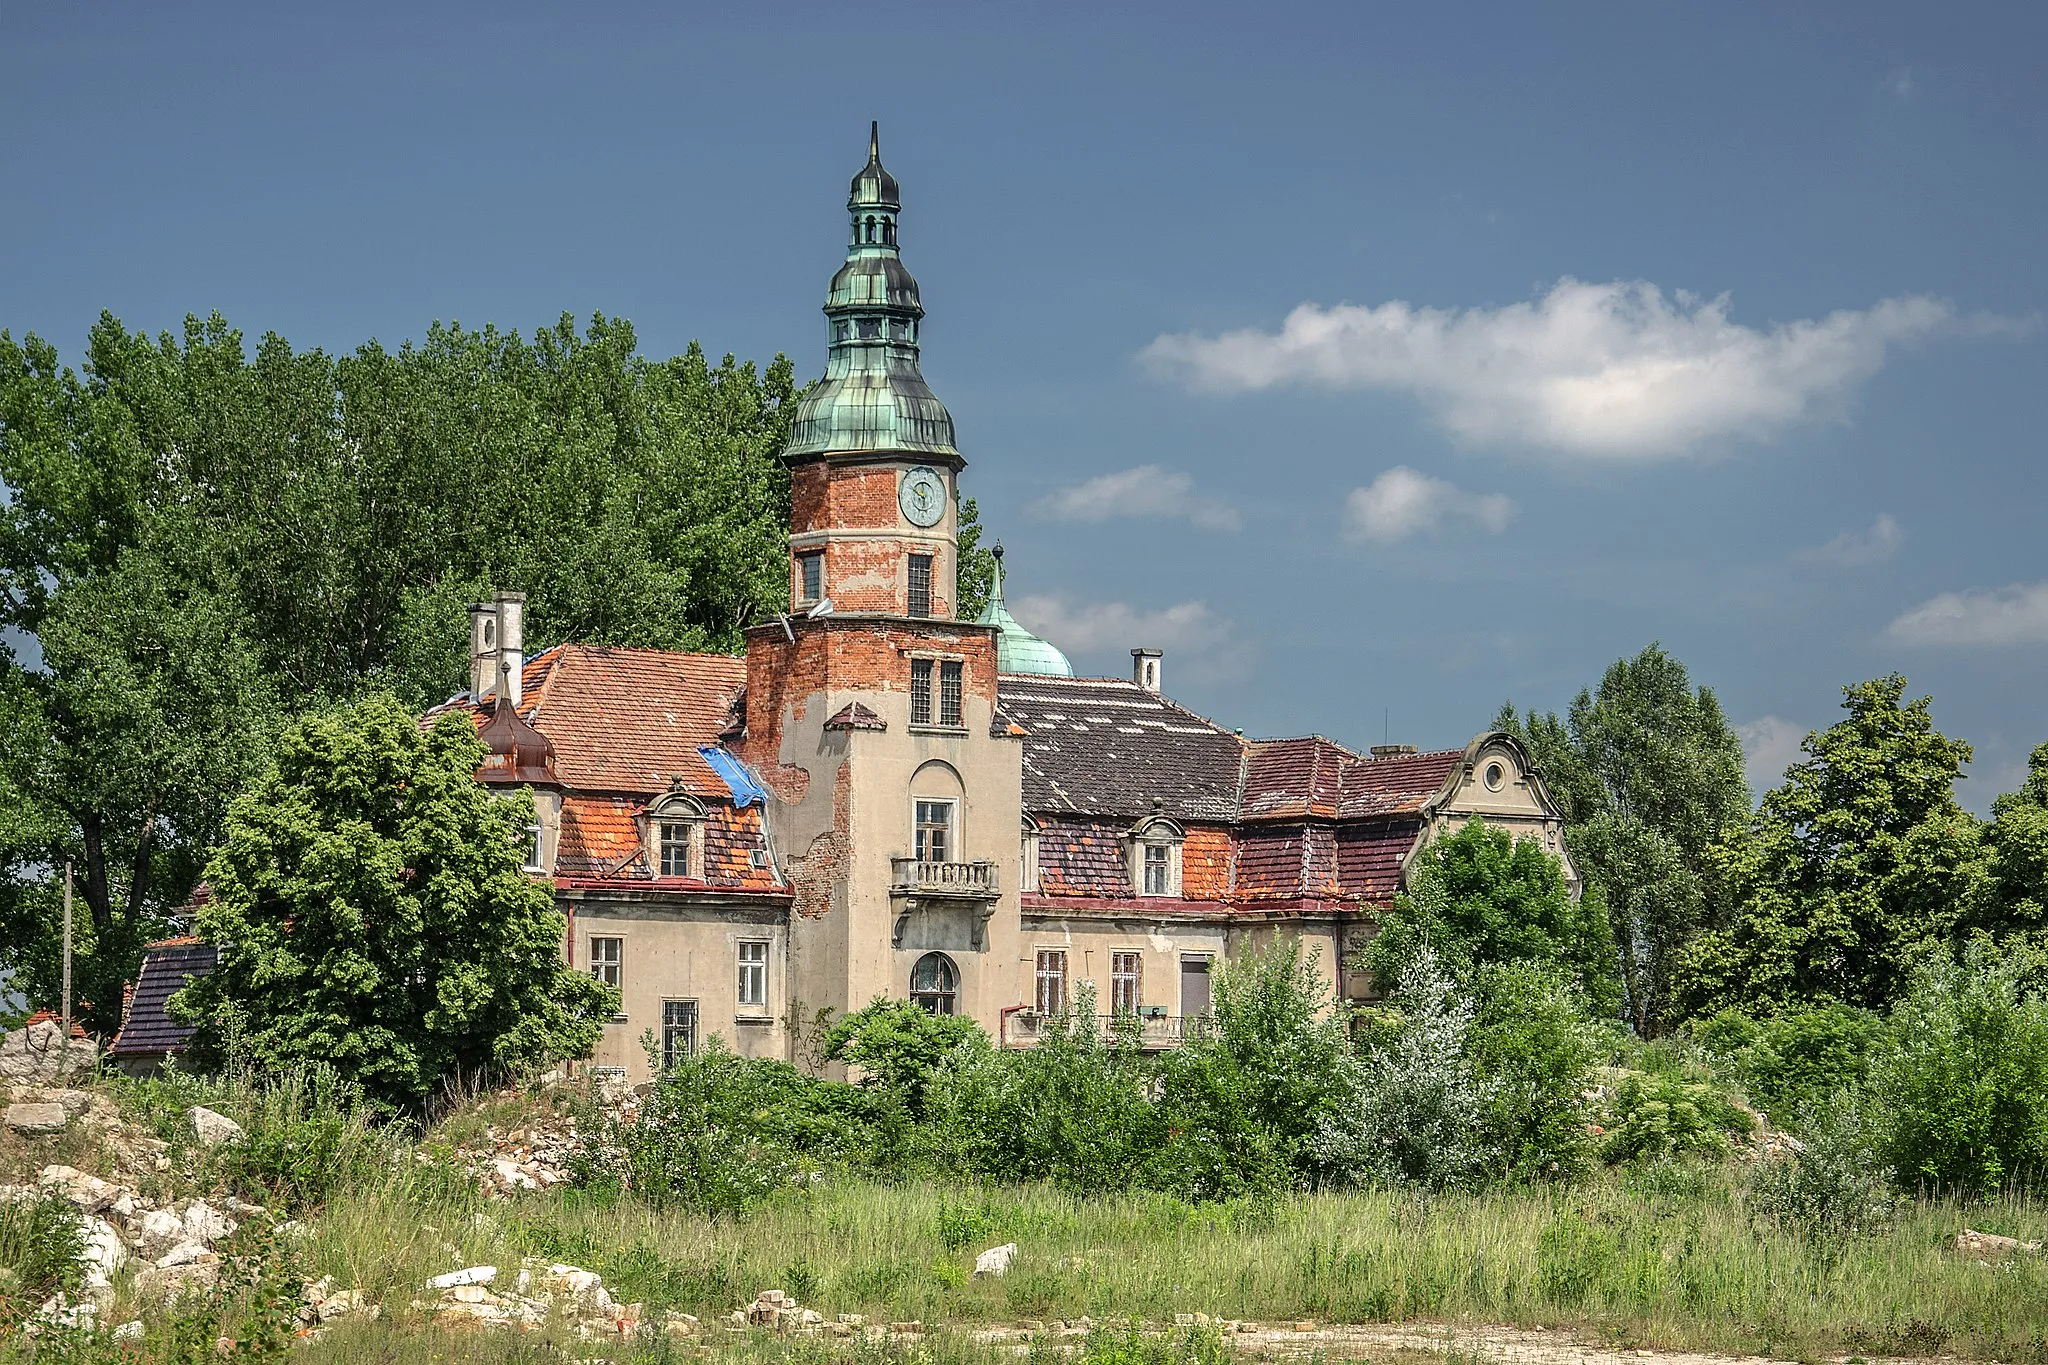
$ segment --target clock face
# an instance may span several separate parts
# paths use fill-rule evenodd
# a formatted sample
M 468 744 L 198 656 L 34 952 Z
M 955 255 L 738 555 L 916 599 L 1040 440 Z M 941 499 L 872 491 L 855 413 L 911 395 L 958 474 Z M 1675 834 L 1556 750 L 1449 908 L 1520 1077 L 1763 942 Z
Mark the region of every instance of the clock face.
M 921 528 L 935 526 L 943 517 L 946 501 L 946 486 L 940 475 L 930 467 L 918 467 L 907 471 L 903 476 L 899 493 L 899 504 L 904 517 L 912 524 Z

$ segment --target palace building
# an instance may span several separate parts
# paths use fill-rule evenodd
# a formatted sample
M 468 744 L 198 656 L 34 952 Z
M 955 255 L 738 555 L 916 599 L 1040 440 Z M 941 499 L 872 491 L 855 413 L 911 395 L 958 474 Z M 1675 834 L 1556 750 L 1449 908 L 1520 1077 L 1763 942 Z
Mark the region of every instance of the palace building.
M 901 260 L 899 189 L 871 136 L 870 157 L 851 182 L 847 255 L 826 292 L 827 369 L 801 402 L 784 458 L 792 478 L 788 613 L 750 628 L 743 657 L 568 644 L 525 657 L 519 593 L 472 609 L 470 692 L 447 705 L 471 709 L 490 754 L 479 780 L 534 797 L 529 871 L 552 880 L 570 927 L 565 949 L 574 964 L 620 987 L 624 1002 L 594 1061 L 644 1076 L 647 1033 L 667 1060 L 717 1035 L 742 1054 L 799 1060 L 816 1021 L 888 996 L 975 1018 L 1001 1046 L 1032 1046 L 1042 1021 L 1092 994 L 1096 1011 L 1135 1015 L 1146 1047 L 1169 1047 L 1209 1012 L 1212 971 L 1244 949 L 1292 934 L 1311 947 L 1337 993 L 1358 999 L 1368 984 L 1345 970 L 1421 843 L 1477 815 L 1564 857 L 1561 814 L 1520 744 L 1498 732 L 1437 753 L 1383 745 L 1361 755 L 1323 737 L 1255 741 L 1180 707 L 1165 692 L 1160 651 L 1135 647 L 1130 678 L 1077 679 L 1065 655 L 1021 626 L 1004 607 L 1001 576 L 978 619 L 961 619 L 956 583 L 959 450 L 951 417 L 919 373 L 919 287 Z

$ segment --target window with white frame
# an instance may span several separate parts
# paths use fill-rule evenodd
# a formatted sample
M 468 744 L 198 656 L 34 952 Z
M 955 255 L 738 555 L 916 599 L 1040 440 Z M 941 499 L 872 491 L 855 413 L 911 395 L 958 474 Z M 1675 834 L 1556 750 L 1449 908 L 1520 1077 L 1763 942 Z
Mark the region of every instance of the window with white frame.
M 1067 953 L 1063 950 L 1039 950 L 1036 954 L 1036 1008 L 1041 1015 L 1054 1015 L 1064 1011 L 1067 1003 Z
M 697 878 L 702 876 L 703 832 L 708 815 L 706 807 L 686 790 L 679 777 L 664 794 L 649 803 L 642 817 L 645 865 L 657 876 L 668 878 Z
M 953 1015 L 956 1011 L 959 978 L 956 966 L 945 954 L 934 952 L 922 956 L 914 966 L 910 980 L 910 995 L 912 1002 L 930 1013 L 938 1015 Z
M 1136 1013 L 1142 1003 L 1142 953 L 1135 951 L 1114 951 L 1111 955 L 1111 1004 L 1113 1013 Z
M 915 843 L 915 858 L 921 862 L 946 862 L 955 860 L 957 848 L 954 826 L 958 803 L 949 799 L 917 798 L 914 803 Z
M 1142 897 L 1176 897 L 1182 895 L 1182 850 L 1185 834 L 1178 824 L 1161 816 L 1155 816 L 1137 825 L 1130 834 L 1129 855 L 1129 874 L 1134 891 Z
M 767 1005 L 767 965 L 769 944 L 765 941 L 743 941 L 738 944 L 738 1004 L 743 1007 L 761 1007 Z
M 602 983 L 622 989 L 623 957 L 624 939 L 619 937 L 603 937 L 593 936 L 588 941 L 588 969 L 591 975 Z
M 696 826 L 694 822 L 665 820 L 658 822 L 658 841 L 659 875 L 665 877 L 688 877 L 692 875 L 691 849 Z

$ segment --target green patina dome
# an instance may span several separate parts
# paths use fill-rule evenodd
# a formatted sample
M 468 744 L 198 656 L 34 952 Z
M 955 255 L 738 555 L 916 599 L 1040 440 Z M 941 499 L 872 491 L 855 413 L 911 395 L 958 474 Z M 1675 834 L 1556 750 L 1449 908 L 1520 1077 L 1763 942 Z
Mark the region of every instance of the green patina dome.
M 998 545 L 994 550 L 996 569 L 989 599 L 976 623 L 997 626 L 998 673 L 1067 677 L 1074 677 L 1073 666 L 1061 650 L 1024 628 L 1008 611 L 1002 597 L 1002 548 Z
M 824 376 L 799 404 L 785 459 L 843 452 L 907 452 L 960 464 L 951 417 L 923 380 L 919 367 L 918 333 L 922 312 L 917 283 L 900 261 L 897 226 L 900 203 L 897 182 L 879 163 L 878 130 L 872 128 L 869 163 L 853 178 L 848 203 L 853 228 L 846 261 L 832 279 L 824 309 L 828 322 L 828 365 Z

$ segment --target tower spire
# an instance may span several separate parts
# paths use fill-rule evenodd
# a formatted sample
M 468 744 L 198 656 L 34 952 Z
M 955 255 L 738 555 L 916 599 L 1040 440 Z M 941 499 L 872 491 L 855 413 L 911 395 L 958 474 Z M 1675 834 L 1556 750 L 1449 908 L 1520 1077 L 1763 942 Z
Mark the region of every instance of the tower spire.
M 870 155 L 870 164 L 879 165 L 879 151 L 878 120 L 871 120 Z

